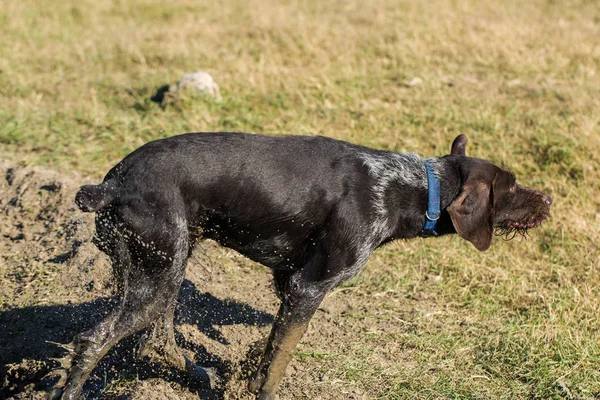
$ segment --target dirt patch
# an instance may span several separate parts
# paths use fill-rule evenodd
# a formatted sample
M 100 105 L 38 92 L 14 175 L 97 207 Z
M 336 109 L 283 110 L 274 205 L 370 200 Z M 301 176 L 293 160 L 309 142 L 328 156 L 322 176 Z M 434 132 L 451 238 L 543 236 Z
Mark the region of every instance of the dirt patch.
M 0 398 L 44 398 L 45 391 L 53 381 L 45 376 L 58 364 L 53 360 L 66 352 L 58 343 L 68 343 L 76 333 L 94 326 L 116 303 L 109 261 L 91 242 L 93 232 L 93 215 L 80 212 L 72 202 L 78 186 L 90 182 L 76 175 L 66 176 L 53 171 L 26 167 L 0 160 L 0 275 L 3 279 L 0 288 Z M 124 340 L 101 361 L 84 388 L 85 397 L 107 399 L 119 398 L 148 399 L 226 398 L 239 399 L 252 398 L 245 389 L 248 376 L 257 359 L 248 357 L 250 345 L 268 334 L 278 303 L 271 287 L 271 276 L 267 269 L 250 262 L 236 253 L 210 242 L 202 242 L 190 260 L 186 280 L 181 290 L 176 318 L 177 342 L 201 365 L 214 366 L 224 377 L 224 387 L 216 393 L 187 381 L 174 371 L 135 359 L 134 354 L 140 335 Z M 294 360 L 290 365 L 280 391 L 280 398 L 364 398 L 361 390 L 327 378 L 314 364 Z M 342 339 L 361 327 L 332 325 L 332 316 L 353 306 L 338 297 L 337 301 L 326 301 L 316 317 L 319 329 L 312 324 L 302 342 L 308 346 Z

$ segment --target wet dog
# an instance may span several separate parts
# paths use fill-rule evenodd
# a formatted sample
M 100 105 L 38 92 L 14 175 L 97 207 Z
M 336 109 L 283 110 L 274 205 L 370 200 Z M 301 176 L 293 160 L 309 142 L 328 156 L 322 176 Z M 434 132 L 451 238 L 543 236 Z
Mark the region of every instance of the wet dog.
M 544 193 L 518 185 L 514 175 L 487 161 L 465 156 L 466 136 L 460 135 L 453 141 L 451 154 L 437 158 L 423 159 L 416 154 L 381 151 L 322 137 L 271 137 L 238 133 L 192 133 L 151 142 L 134 151 L 109 171 L 102 184 L 83 186 L 76 196 L 76 205 L 85 212 L 96 212 L 96 245 L 111 258 L 122 295 L 120 306 L 94 328 L 75 337 L 72 344 L 73 351 L 63 362 L 63 376 L 51 393 L 51 398 L 74 399 L 80 394 L 84 383 L 99 360 L 121 339 L 145 328 L 152 328 L 151 334 L 140 350 L 140 356 L 152 352 L 179 369 L 214 384 L 217 378 L 211 370 L 198 366 L 184 356 L 174 341 L 173 316 L 180 286 L 184 278 L 186 263 L 197 240 L 210 238 L 272 269 L 281 305 L 258 367 L 248 387 L 260 399 L 273 399 L 295 346 L 305 331 L 311 318 L 328 291 L 358 274 L 372 252 L 390 240 L 457 233 L 483 252 L 489 247 L 495 231 L 508 235 L 525 232 L 538 225 L 548 217 L 552 199 Z

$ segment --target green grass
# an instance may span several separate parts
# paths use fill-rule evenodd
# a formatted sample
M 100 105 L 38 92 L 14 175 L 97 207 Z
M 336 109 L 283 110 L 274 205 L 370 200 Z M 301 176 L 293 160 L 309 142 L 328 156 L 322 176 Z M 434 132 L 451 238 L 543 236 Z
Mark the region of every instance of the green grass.
M 321 349 L 303 348 L 296 356 L 330 375 L 364 388 L 370 396 L 388 399 L 417 398 L 562 398 L 568 395 L 591 398 L 600 396 L 600 197 L 600 5 L 593 1 L 377 1 L 288 2 L 227 0 L 219 5 L 192 1 L 55 1 L 5 0 L 0 11 L 0 153 L 31 163 L 100 177 L 120 158 L 146 141 L 189 131 L 237 130 L 275 134 L 320 134 L 370 146 L 397 151 L 415 151 L 427 156 L 446 154 L 455 135 L 463 132 L 469 136 L 468 154 L 489 159 L 514 171 L 522 183 L 550 192 L 555 200 L 552 219 L 525 241 L 497 242 L 483 255 L 456 237 L 394 244 L 378 251 L 357 281 L 345 285 L 368 306 L 375 302 L 381 314 L 372 318 L 372 307 L 339 316 L 342 320 L 374 318 L 374 325 L 404 320 L 393 334 L 367 334 Z M 209 71 L 221 87 L 222 102 L 183 97 L 161 105 L 149 99 L 163 85 L 175 82 L 183 73 L 201 69 Z M 369 355 L 383 348 L 404 358 L 399 364 L 370 361 Z M 407 85 L 415 76 L 424 80 L 420 86 Z

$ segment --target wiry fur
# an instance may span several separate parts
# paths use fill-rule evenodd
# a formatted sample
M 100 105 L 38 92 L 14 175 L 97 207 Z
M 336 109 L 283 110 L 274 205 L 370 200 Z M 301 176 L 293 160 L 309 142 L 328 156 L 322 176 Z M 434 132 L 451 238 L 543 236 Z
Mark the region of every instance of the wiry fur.
M 362 161 L 375 181 L 371 189 L 374 199 L 374 204 L 377 214 L 382 215 L 386 215 L 387 211 L 383 200 L 386 192 L 392 183 L 399 184 L 404 184 L 416 189 L 419 188 L 424 189 L 427 187 L 426 172 L 422 158 L 416 154 L 412 153 L 365 153 L 358 156 Z

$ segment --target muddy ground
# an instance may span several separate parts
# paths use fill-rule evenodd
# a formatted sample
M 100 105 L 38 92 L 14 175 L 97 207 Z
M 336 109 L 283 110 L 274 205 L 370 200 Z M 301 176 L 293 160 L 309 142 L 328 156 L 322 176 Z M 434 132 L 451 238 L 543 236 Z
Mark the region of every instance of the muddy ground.
M 91 242 L 94 215 L 81 213 L 72 203 L 77 187 L 90 181 L 79 176 L 23 166 L 16 162 L 0 160 L 0 307 L 0 398 L 43 398 L 53 380 L 46 376 L 58 363 L 52 359 L 66 354 L 58 343 L 68 343 L 76 333 L 94 326 L 115 304 L 110 264 Z M 175 372 L 133 357 L 140 335 L 124 340 L 102 360 L 85 386 L 85 398 L 114 399 L 183 399 L 212 398 L 245 399 L 250 397 L 246 390 L 248 372 L 256 361 L 249 353 L 250 344 L 267 335 L 279 302 L 271 289 L 271 277 L 268 270 L 210 242 L 203 242 L 190 260 L 186 279 L 181 291 L 176 318 L 177 341 L 199 364 L 215 367 L 224 378 L 224 386 L 216 391 L 188 381 Z M 348 399 L 372 397 L 361 388 L 329 377 L 318 358 L 301 362 L 297 357 L 289 366 L 279 394 L 281 399 L 298 398 Z M 351 297 L 341 294 L 329 296 L 315 317 L 300 346 L 305 349 L 324 348 L 336 341 L 348 340 L 368 328 L 359 324 L 339 324 L 336 316 L 356 306 Z

